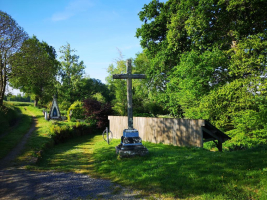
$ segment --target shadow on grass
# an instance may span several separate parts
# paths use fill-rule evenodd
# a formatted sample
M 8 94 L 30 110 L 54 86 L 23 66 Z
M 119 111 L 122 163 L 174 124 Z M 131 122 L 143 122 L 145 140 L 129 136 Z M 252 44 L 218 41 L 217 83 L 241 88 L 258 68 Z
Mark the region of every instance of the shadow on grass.
M 124 184 L 133 186 L 139 189 L 143 189 L 147 192 L 159 193 L 166 197 L 180 198 L 184 198 L 200 196 L 204 198 L 212 198 L 223 199 L 227 198 L 236 199 L 259 199 L 258 190 L 263 190 L 267 185 L 264 186 L 262 180 L 266 183 L 267 177 L 267 173 L 263 173 L 262 169 L 266 167 L 267 159 L 267 146 L 262 146 L 257 149 L 237 152 L 210 152 L 206 150 L 198 148 L 188 148 L 176 147 L 158 144 L 144 143 L 149 151 L 149 155 L 145 157 L 141 157 L 122 159 L 121 160 L 116 158 L 114 147 L 99 148 L 94 151 L 95 169 L 103 176 Z
M 92 172 L 93 168 L 92 151 L 93 143 L 95 135 L 85 135 L 79 137 L 68 140 L 67 142 L 58 144 L 52 148 L 45 150 L 40 160 L 34 168 L 40 170 L 53 170 L 71 172 L 87 173 Z

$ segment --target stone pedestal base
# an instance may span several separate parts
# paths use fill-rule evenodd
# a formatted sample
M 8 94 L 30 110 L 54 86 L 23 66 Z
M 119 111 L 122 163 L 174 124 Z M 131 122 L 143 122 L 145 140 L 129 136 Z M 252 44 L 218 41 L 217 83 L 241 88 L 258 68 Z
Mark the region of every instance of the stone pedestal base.
M 49 120 L 51 120 L 62 121 L 62 118 L 60 117 L 56 117 L 58 118 L 49 118 Z
M 116 148 L 116 153 L 122 158 L 127 157 L 140 156 L 144 156 L 148 154 L 148 149 L 142 145 L 134 145 L 124 146 L 121 144 L 120 144 L 114 148 Z

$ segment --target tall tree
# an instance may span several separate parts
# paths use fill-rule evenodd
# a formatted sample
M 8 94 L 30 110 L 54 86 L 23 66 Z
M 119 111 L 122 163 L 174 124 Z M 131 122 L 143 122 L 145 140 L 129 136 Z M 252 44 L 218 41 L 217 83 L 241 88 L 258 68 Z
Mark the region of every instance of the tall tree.
M 126 80 L 118 79 L 114 79 L 112 78 L 113 74 L 125 74 L 126 72 L 126 62 L 123 60 L 118 60 L 117 63 L 117 67 L 116 65 L 115 68 L 113 64 L 109 65 L 108 70 L 109 76 L 105 78 L 108 84 L 110 92 L 115 96 L 115 98 L 112 103 L 114 106 L 113 108 L 117 115 L 118 114 L 123 116 L 127 115 L 127 92 L 126 94 L 127 89 L 127 85 Z
M 111 100 L 111 99 L 108 87 L 99 80 L 97 79 L 87 77 L 83 77 L 85 78 L 82 78 L 77 87 L 77 100 L 83 101 L 84 99 L 93 98 L 93 96 L 97 94 L 102 96 L 104 102 L 110 102 Z
M 151 66 L 147 69 L 147 73 L 153 81 L 159 93 L 161 91 L 165 92 L 167 84 L 170 80 L 169 76 L 172 74 L 174 67 L 178 65 L 183 54 L 193 50 L 202 53 L 216 49 L 226 51 L 231 49 L 241 41 L 247 40 L 249 36 L 262 34 L 257 36 L 265 40 L 267 19 L 265 12 L 267 6 L 267 2 L 259 0 L 249 2 L 244 0 L 239 1 L 215 0 L 195 0 L 191 1 L 179 0 L 170 0 L 165 3 L 161 3 L 157 0 L 153 0 L 148 5 L 144 5 L 143 9 L 139 14 L 140 19 L 143 23 L 142 27 L 137 29 L 136 36 L 141 39 L 140 44 L 144 49 L 146 54 L 151 61 Z M 225 74 L 219 72 L 227 69 L 217 68 L 213 76 L 217 76 L 217 82 L 221 79 L 225 80 Z
M 61 67 L 59 72 L 60 80 L 61 85 L 60 86 L 59 90 L 61 98 L 65 101 L 72 103 L 76 100 L 79 99 L 79 95 L 78 86 L 81 80 L 84 73 L 85 66 L 82 60 L 79 63 L 79 56 L 75 54 L 72 54 L 77 50 L 71 49 L 69 42 L 67 45 L 63 46 L 60 49 L 60 53 L 62 54 L 60 57 L 61 63 Z
M 135 35 L 141 39 L 141 44 L 151 64 L 146 73 L 153 82 L 155 90 L 158 94 L 158 100 L 164 103 L 173 115 L 189 118 L 202 118 L 212 121 L 216 126 L 229 133 L 237 145 L 244 138 L 248 138 L 251 145 L 256 137 L 258 141 L 266 141 L 267 134 L 263 134 L 267 129 L 266 120 L 262 117 L 266 111 L 266 82 L 267 44 L 267 2 L 259 0 L 252 1 L 242 0 L 238 1 L 230 0 L 170 0 L 164 3 L 154 0 L 147 4 L 139 14 L 140 19 L 144 24 L 138 29 Z M 254 123 L 247 123 L 258 120 L 258 125 Z
M 0 106 L 2 106 L 7 83 L 9 75 L 11 71 L 9 60 L 10 56 L 11 56 L 19 50 L 24 40 L 26 40 L 28 37 L 27 33 L 24 31 L 22 27 L 20 27 L 12 17 L 6 13 L 0 10 Z
M 164 112 L 163 107 L 158 103 L 154 101 L 154 98 L 151 85 L 151 79 L 133 79 L 132 85 L 133 95 L 133 111 L 135 116 L 153 116 L 159 114 L 163 114 Z M 115 96 L 112 102 L 115 113 L 119 115 L 127 115 L 127 85 L 126 80 L 120 79 L 113 79 L 113 74 L 126 74 L 126 62 L 121 56 L 116 62 L 116 67 L 112 63 L 108 69 L 109 76 L 106 78 L 111 96 Z M 144 53 L 139 53 L 133 63 L 132 68 L 132 73 L 143 74 L 150 65 L 149 61 Z
M 133 94 L 134 108 L 134 115 L 149 116 L 153 116 L 167 114 L 165 108 L 164 110 L 164 105 L 156 101 L 158 98 L 160 87 L 155 87 L 155 83 L 154 85 L 155 80 L 150 78 L 149 74 L 147 79 L 133 79 L 133 90 L 134 96 Z M 144 51 L 144 52 L 137 54 L 135 60 L 134 58 L 133 69 L 134 73 L 141 74 L 146 74 L 148 69 L 150 68 L 152 64 L 151 63 Z
M 59 62 L 56 59 L 56 52 L 54 48 L 50 46 L 45 42 L 41 42 L 34 36 L 24 41 L 20 50 L 15 54 L 11 57 L 10 62 L 12 70 L 10 81 L 11 85 L 15 88 L 19 89 L 25 93 L 35 95 L 35 101 L 34 105 L 37 106 L 39 100 L 45 98 L 46 95 L 51 96 L 51 93 L 53 93 L 56 80 L 56 76 L 58 69 Z

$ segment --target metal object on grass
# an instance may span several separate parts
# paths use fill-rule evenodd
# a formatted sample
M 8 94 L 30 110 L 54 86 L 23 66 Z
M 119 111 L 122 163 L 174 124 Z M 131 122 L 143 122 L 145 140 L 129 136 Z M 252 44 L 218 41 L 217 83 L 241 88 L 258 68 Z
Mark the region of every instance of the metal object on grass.
M 111 131 L 107 129 L 109 128 L 107 126 L 106 128 L 103 132 L 102 135 L 104 140 L 109 144 L 113 138 L 113 135 Z

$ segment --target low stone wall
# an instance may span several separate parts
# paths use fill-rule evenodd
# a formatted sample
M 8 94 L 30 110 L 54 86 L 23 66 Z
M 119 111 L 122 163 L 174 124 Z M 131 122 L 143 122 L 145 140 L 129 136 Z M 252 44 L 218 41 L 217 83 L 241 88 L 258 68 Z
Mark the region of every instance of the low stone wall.
M 138 117 L 133 117 L 133 127 L 139 131 L 139 135 L 143 141 L 147 141 L 157 143 L 171 144 L 175 146 L 190 146 L 203 147 L 203 137 L 202 128 L 205 124 L 204 120 L 177 119 L 171 118 L 160 118 Z M 113 134 L 113 138 L 120 139 L 123 133 L 123 130 L 128 128 L 128 118 L 125 116 L 108 116 L 110 128 Z

